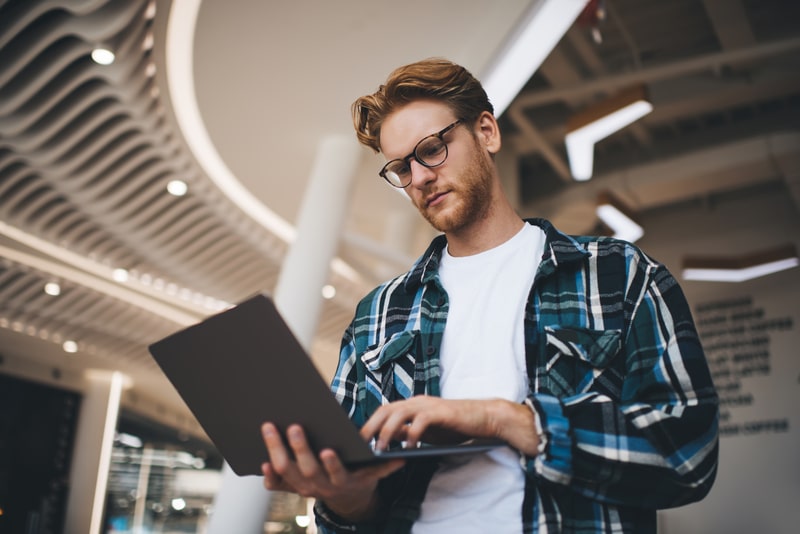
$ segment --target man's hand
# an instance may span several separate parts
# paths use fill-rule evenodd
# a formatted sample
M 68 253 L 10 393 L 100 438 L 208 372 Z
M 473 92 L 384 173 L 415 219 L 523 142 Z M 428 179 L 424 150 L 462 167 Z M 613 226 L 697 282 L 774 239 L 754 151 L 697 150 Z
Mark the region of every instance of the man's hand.
M 361 435 L 366 439 L 377 438 L 377 449 L 382 450 L 393 440 L 406 441 L 408 446 L 413 447 L 422 441 L 436 442 L 443 433 L 470 438 L 499 438 L 515 449 L 530 456 L 537 455 L 539 441 L 534 415 L 527 406 L 502 399 L 472 400 L 455 400 L 426 396 L 415 396 L 406 400 L 398 401 L 381 406 L 361 429 Z
M 302 428 L 297 425 L 292 425 L 287 428 L 287 441 L 294 457 L 294 461 L 276 427 L 270 423 L 265 423 L 262 428 L 263 437 L 269 454 L 270 461 L 263 464 L 264 485 L 268 490 L 288 491 L 320 500 L 336 514 L 347 520 L 358 521 L 369 519 L 378 507 L 376 489 L 379 480 L 387 476 L 404 465 L 402 460 L 389 461 L 350 471 L 343 465 L 335 452 L 329 449 L 322 450 L 317 458 L 309 446 Z

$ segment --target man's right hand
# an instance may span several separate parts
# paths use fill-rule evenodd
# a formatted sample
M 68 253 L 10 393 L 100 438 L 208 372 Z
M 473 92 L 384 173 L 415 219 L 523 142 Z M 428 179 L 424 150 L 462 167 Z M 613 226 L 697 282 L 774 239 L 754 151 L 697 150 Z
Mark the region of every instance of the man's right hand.
M 298 424 L 287 427 L 286 440 L 293 453 L 290 454 L 277 428 L 271 423 L 265 423 L 261 429 L 269 455 L 270 461 L 263 464 L 264 486 L 269 490 L 294 492 L 306 497 L 312 497 L 321 501 L 332 511 L 344 519 L 355 522 L 369 520 L 378 508 L 377 485 L 379 480 L 389 475 L 404 465 L 404 460 L 393 460 L 350 471 L 346 468 L 333 450 L 324 448 L 317 458 L 309 445 L 302 429 Z

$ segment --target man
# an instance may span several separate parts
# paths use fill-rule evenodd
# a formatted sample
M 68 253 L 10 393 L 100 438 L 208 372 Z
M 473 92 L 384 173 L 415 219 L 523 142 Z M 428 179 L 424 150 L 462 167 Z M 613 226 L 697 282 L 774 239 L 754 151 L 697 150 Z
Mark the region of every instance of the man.
M 494 158 L 502 143 L 492 107 L 479 82 L 464 68 L 435 58 L 396 69 L 376 93 L 360 98 L 352 105 L 358 140 L 387 157 L 380 175 L 394 187 L 403 187 L 420 213 L 441 234 L 407 273 L 376 288 L 362 300 L 343 339 L 339 366 L 331 388 L 367 440 L 375 439 L 379 449 L 399 440 L 411 447 L 422 441 L 476 437 L 499 438 L 508 445 L 486 453 L 428 461 L 394 461 L 349 472 L 331 449 L 312 453 L 299 426 L 287 428 L 287 448 L 272 423 L 264 424 L 264 438 L 271 460 L 262 467 L 267 489 L 293 491 L 316 498 L 317 522 L 322 532 L 507 533 L 656 532 L 656 509 L 682 505 L 705 497 L 716 474 L 718 401 L 683 292 L 666 269 L 629 243 L 609 238 L 568 237 L 542 219 L 521 220 L 504 195 Z

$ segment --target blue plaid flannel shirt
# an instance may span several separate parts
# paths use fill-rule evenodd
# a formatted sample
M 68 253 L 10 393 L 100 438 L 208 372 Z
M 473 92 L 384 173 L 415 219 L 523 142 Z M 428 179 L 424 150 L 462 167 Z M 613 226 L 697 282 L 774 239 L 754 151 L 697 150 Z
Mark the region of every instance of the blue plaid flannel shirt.
M 526 403 L 535 411 L 545 445 L 539 456 L 520 458 L 527 477 L 521 515 L 524 533 L 656 533 L 656 509 L 680 506 L 704 498 L 715 480 L 718 452 L 718 400 L 686 299 L 672 274 L 633 245 L 612 238 L 573 237 L 560 233 L 547 220 L 528 220 L 546 231 L 545 251 L 526 305 L 525 330 L 527 369 L 530 386 Z M 436 274 L 446 238 L 437 237 L 409 272 L 376 288 L 361 301 L 343 338 L 338 369 L 331 386 L 336 397 L 358 427 L 362 425 L 379 405 L 414 395 L 439 395 L 439 353 L 449 302 Z M 434 460 L 412 462 L 380 483 L 378 490 L 384 507 L 373 522 L 353 525 L 336 516 L 319 501 L 316 505 L 316 520 L 321 532 L 409 532 L 437 464 Z

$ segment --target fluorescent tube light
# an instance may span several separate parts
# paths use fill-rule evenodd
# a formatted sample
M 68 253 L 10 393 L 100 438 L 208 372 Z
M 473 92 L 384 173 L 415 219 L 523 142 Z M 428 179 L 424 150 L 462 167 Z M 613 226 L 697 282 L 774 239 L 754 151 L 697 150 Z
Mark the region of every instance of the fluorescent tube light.
M 569 121 L 567 127 L 568 132 L 565 140 L 571 173 L 576 180 L 583 181 L 590 179 L 593 173 L 593 161 L 594 145 L 599 141 L 627 126 L 652 111 L 653 106 L 646 98 L 644 86 L 638 86 L 614 97 L 603 101 L 574 116 Z
M 633 243 L 644 235 L 644 229 L 630 215 L 625 212 L 627 211 L 609 192 L 604 192 L 599 197 L 596 209 L 596 213 L 598 217 L 613 233 L 613 237 Z
M 740 257 L 716 258 L 688 258 L 684 260 L 682 274 L 684 280 L 702 281 L 741 282 L 753 279 L 796 267 L 800 264 L 796 249 L 793 244 Z
M 482 83 L 494 107 L 495 116 L 499 117 L 506 109 L 567 31 L 587 4 L 587 0 L 534 0 L 524 14 L 482 77 Z

